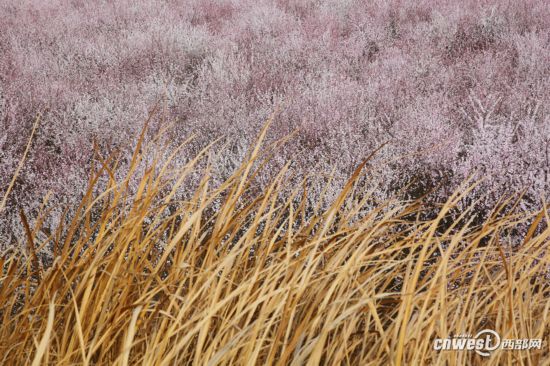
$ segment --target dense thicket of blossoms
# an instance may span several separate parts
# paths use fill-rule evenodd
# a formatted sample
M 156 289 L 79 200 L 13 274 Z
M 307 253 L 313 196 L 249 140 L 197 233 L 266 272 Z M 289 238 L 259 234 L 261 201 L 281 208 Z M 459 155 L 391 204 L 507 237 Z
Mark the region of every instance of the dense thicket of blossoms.
M 0 194 L 5 189 L 21 156 L 37 111 L 44 113 L 30 156 L 10 198 L 9 207 L 35 208 L 50 189 L 55 203 L 76 197 L 87 181 L 93 139 L 104 148 L 128 144 L 141 128 L 148 109 L 161 98 L 164 118 L 156 118 L 156 127 L 167 117 L 174 121 L 173 141 L 179 141 L 194 131 L 198 138 L 188 149 L 198 149 L 216 136 L 226 135 L 227 152 L 217 160 L 214 173 L 224 178 L 236 165 L 272 110 L 279 108 L 270 138 L 276 139 L 298 129 L 295 138 L 274 157 L 273 168 L 292 157 L 296 174 L 332 172 L 337 186 L 364 157 L 386 141 L 371 175 L 387 189 L 394 189 L 417 177 L 425 187 L 440 183 L 449 189 L 473 172 L 487 178 L 479 189 L 488 202 L 505 190 L 526 188 L 533 199 L 550 189 L 550 122 L 548 108 L 550 93 L 550 8 L 545 0 L 506 1 L 268 0 L 136 0 L 98 1 L 68 0 L 0 0 Z M 444 197 L 447 188 L 437 190 Z

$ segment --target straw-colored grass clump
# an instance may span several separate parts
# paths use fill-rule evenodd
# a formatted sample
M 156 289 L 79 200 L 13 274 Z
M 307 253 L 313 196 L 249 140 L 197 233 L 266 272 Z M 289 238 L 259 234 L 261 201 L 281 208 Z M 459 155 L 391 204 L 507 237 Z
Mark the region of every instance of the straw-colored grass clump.
M 550 260 L 547 249 L 549 235 L 547 210 L 520 217 L 503 213 L 513 202 L 498 206 L 486 221 L 473 225 L 468 207 L 450 224 L 441 224 L 469 190 L 463 186 L 428 220 L 421 202 L 390 201 L 367 210 L 368 195 L 359 193 L 360 166 L 329 208 L 310 207 L 300 186 L 291 195 L 279 193 L 288 188 L 283 170 L 263 192 L 251 189 L 251 183 L 261 166 L 260 147 L 255 147 L 241 167 L 219 187 L 211 187 L 207 168 L 191 199 L 179 201 L 178 188 L 194 170 L 203 153 L 178 172 L 154 162 L 144 169 L 139 145 L 125 179 L 116 180 L 114 159 L 105 159 L 90 181 L 90 188 L 78 208 L 47 236 L 40 229 L 41 217 L 29 221 L 22 212 L 27 247 L 6 251 L 1 258 L 0 297 L 0 364 L 100 365 L 260 364 L 298 365 L 439 364 L 457 365 L 482 363 L 539 365 L 550 363 L 548 343 L 544 342 L 542 348 L 520 351 L 496 350 L 487 358 L 470 351 L 434 351 L 433 338 L 493 329 L 504 338 L 544 338 L 548 336 L 549 300 L 547 271 Z M 521 245 L 512 246 L 512 229 L 530 223 Z M 41 254 L 47 249 L 52 257 Z

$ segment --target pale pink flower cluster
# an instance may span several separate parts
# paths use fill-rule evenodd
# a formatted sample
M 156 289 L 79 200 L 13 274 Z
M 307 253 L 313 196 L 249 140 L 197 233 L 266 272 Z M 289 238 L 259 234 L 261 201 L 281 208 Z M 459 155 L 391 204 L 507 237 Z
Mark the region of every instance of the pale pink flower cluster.
M 538 198 L 550 189 L 550 122 L 548 113 L 550 93 L 550 8 L 545 0 L 506 1 L 388 0 L 97 0 L 0 0 L 0 195 L 9 181 L 26 143 L 36 112 L 44 114 L 25 169 L 17 181 L 9 206 L 35 210 L 48 190 L 53 192 L 53 202 L 66 203 L 79 196 L 87 181 L 94 139 L 105 153 L 118 146 L 129 148 L 154 102 L 161 100 L 162 117 L 154 118 L 152 134 L 166 121 L 174 121 L 171 138 L 175 143 L 196 132 L 197 138 L 181 156 L 182 162 L 214 138 L 224 136 L 226 150 L 218 155 L 213 172 L 220 181 L 237 165 L 272 111 L 279 109 L 270 136 L 273 141 L 297 129 L 297 135 L 274 158 L 270 169 L 274 171 L 290 158 L 297 177 L 311 174 L 334 173 L 334 192 L 363 158 L 383 143 L 387 143 L 374 160 L 370 175 L 380 187 L 375 193 L 382 197 L 419 178 L 421 192 L 438 185 L 434 198 L 442 198 L 470 173 L 486 179 L 477 192 L 489 204 L 505 191 L 528 189 L 527 204 L 536 204 Z M 322 179 L 312 191 L 315 195 L 326 180 Z

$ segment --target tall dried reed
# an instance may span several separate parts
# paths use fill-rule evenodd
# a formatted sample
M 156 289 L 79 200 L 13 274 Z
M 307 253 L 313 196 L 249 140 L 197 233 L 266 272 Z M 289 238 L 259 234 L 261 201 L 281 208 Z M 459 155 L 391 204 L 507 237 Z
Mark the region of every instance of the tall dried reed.
M 287 187 L 286 168 L 261 193 L 250 188 L 269 148 L 259 148 L 266 130 L 245 161 L 219 188 L 211 185 L 207 167 L 190 200 L 180 200 L 177 191 L 207 155 L 206 149 L 179 171 L 154 161 L 141 170 L 145 148 L 140 138 L 125 178 L 116 179 L 116 156 L 99 160 L 86 193 L 74 215 L 62 221 L 56 231 L 45 233 L 39 229 L 46 213 L 30 220 L 20 212 L 27 234 L 27 247 L 4 252 L 0 260 L 0 364 L 92 365 L 267 364 L 293 365 L 344 364 L 507 364 L 537 365 L 550 363 L 548 343 L 540 350 L 513 351 L 495 350 L 488 359 L 471 352 L 434 352 L 433 339 L 454 334 L 475 334 L 482 328 L 494 329 L 504 338 L 546 338 L 549 331 L 548 255 L 549 219 L 546 208 L 538 213 L 513 215 L 504 210 L 514 203 L 510 199 L 498 206 L 484 223 L 472 225 L 472 208 L 463 209 L 452 223 L 442 224 L 472 186 L 464 185 L 428 220 L 421 202 L 388 201 L 366 211 L 368 196 L 357 187 L 363 166 L 359 166 L 336 200 L 323 212 L 307 204 L 303 187 L 296 187 L 290 196 L 278 194 Z M 513 245 L 512 229 L 530 223 L 530 229 L 520 245 Z M 129 182 L 140 179 L 136 190 Z M 52 257 L 41 254 L 47 249 Z

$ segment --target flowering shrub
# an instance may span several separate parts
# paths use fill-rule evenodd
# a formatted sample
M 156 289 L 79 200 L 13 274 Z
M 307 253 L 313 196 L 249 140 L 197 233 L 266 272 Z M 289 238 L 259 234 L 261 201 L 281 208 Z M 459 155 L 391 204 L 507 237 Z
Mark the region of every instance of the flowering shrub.
M 215 161 L 213 174 L 221 181 L 231 173 L 272 111 L 279 108 L 270 137 L 276 140 L 297 129 L 298 133 L 272 160 L 271 172 L 291 158 L 297 175 L 333 173 L 336 188 L 362 159 L 383 143 L 387 143 L 373 161 L 372 180 L 381 183 L 378 193 L 381 197 L 423 176 L 425 190 L 439 185 L 433 198 L 444 197 L 453 186 L 471 174 L 487 178 L 479 187 L 479 196 L 488 203 L 507 190 L 527 189 L 525 204 L 534 204 L 541 193 L 550 190 L 550 122 L 548 113 L 550 65 L 550 9 L 544 0 L 478 2 L 474 1 L 244 0 L 150 0 L 132 1 L 32 0 L 16 1 L 0 0 L 0 181 L 0 195 L 5 189 L 21 156 L 37 112 L 44 114 L 28 160 L 8 202 L 7 221 L 17 206 L 33 211 L 47 192 L 52 191 L 51 203 L 65 203 L 76 198 L 85 186 L 93 155 L 92 140 L 105 151 L 125 145 L 136 136 L 150 107 L 160 99 L 162 112 L 152 123 L 152 132 L 172 120 L 171 140 L 176 144 L 194 132 L 197 138 L 182 153 L 181 161 L 221 135 L 227 151 Z M 311 192 L 318 194 L 322 181 Z

